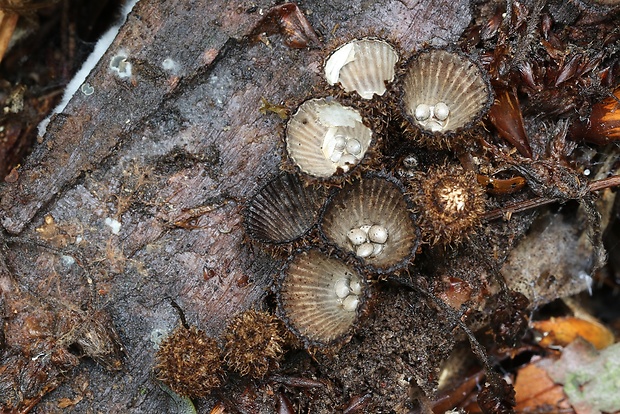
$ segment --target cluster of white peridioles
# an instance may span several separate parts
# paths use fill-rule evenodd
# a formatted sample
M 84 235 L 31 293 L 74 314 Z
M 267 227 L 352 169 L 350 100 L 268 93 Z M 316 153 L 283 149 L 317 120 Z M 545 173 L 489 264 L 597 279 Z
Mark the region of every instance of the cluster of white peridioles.
M 248 203 L 245 218 L 246 231 L 251 238 L 271 247 L 273 252 L 296 251 L 286 262 L 276 282 L 279 315 L 300 339 L 311 345 L 328 345 L 346 339 L 360 314 L 369 290 L 367 279 L 404 269 L 412 260 L 422 237 L 402 180 L 363 162 L 368 157 L 380 152 L 378 134 L 357 108 L 343 104 L 336 96 L 325 96 L 304 101 L 287 122 L 285 141 L 285 164 L 293 171 L 280 175 L 264 186 Z M 478 67 L 459 54 L 437 49 L 429 49 L 418 54 L 403 77 L 401 102 L 397 103 L 412 126 L 430 134 L 447 133 L 468 125 L 488 106 L 489 87 Z M 399 52 L 386 41 L 374 38 L 364 38 L 351 41 L 335 49 L 327 58 L 324 65 L 326 81 L 331 85 L 339 85 L 347 96 L 356 96 L 372 105 L 373 100 L 384 99 L 398 72 Z M 441 84 L 424 85 L 425 73 L 441 74 L 450 71 L 446 76 L 469 76 L 466 90 L 460 90 L 457 82 L 443 89 Z M 464 98 L 470 104 L 461 105 Z

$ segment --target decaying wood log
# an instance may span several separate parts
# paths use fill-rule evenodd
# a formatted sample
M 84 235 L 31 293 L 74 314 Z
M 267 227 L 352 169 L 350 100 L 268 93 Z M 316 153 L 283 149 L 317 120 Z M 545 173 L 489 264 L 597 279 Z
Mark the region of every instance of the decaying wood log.
M 166 412 L 174 403 L 153 381 L 154 338 L 178 325 L 179 316 L 171 301 L 179 305 L 188 321 L 216 337 L 225 327 L 231 316 L 262 302 L 279 265 L 244 244 L 241 212 L 246 198 L 279 169 L 282 120 L 274 114 L 260 113 L 261 98 L 292 107 L 324 84 L 320 71 L 325 51 L 322 46 L 298 49 L 287 46 L 286 30 L 252 40 L 272 5 L 268 2 L 249 3 L 140 0 L 113 43 L 86 81 L 94 90 L 78 91 L 62 114 L 56 115 L 14 182 L 1 184 L 0 217 L 5 233 L 0 264 L 0 301 L 4 322 L 0 343 L 0 399 L 5 406 L 38 412 Z M 470 22 L 469 2 L 464 0 L 359 2 L 355 1 L 307 1 L 299 6 L 324 46 L 355 36 L 374 34 L 394 40 L 408 53 L 427 43 L 440 45 L 455 41 Z M 109 65 L 130 62 L 132 75 L 121 78 Z M 97 336 L 112 348 L 89 347 L 84 338 Z M 81 363 L 77 355 L 87 355 L 100 364 Z M 214 400 L 197 402 L 203 411 L 213 406 Z

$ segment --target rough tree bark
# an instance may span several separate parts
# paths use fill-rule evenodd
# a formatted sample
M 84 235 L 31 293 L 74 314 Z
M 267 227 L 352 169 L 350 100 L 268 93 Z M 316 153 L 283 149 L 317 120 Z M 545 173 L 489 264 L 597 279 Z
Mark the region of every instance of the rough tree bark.
M 265 37 L 269 42 L 252 42 L 249 36 L 273 4 L 269 2 L 177 1 L 140 0 L 113 43 L 86 81 L 95 89 L 90 96 L 78 91 L 62 114 L 55 116 L 31 156 L 19 171 L 19 180 L 1 186 L 0 215 L 4 232 L 0 264 L 0 302 L 4 323 L 0 347 L 2 397 L 23 409 L 32 406 L 34 412 L 166 412 L 171 400 L 154 382 L 151 372 L 155 352 L 152 338 L 177 326 L 179 315 L 170 303 L 173 299 L 191 322 L 216 337 L 225 327 L 230 316 L 259 303 L 267 293 L 276 264 L 245 246 L 241 213 L 245 199 L 279 169 L 282 122 L 275 114 L 260 114 L 261 97 L 292 107 L 324 84 L 320 71 L 326 47 L 295 49 L 286 46 L 282 33 Z M 307 1 L 299 5 L 325 46 L 355 36 L 374 34 L 397 41 L 404 52 L 412 52 L 426 43 L 444 44 L 456 41 L 471 19 L 468 0 L 388 1 L 337 1 Z M 97 365 L 87 358 L 78 360 L 67 348 L 95 325 L 105 332 L 112 325 L 119 335 L 108 340 L 121 343 L 125 354 L 120 371 L 107 371 L 122 363 L 113 356 L 101 357 Z M 132 77 L 120 80 L 109 68 L 110 60 L 121 52 L 132 65 Z M 213 402 L 203 401 L 198 404 L 205 411 Z M 171 65 L 161 67 L 166 58 Z

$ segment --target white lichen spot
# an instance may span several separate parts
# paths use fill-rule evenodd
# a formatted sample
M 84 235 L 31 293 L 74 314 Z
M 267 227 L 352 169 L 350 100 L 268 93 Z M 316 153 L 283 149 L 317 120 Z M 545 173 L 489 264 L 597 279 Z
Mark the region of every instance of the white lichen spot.
M 167 58 L 162 61 L 161 65 L 162 69 L 168 72 L 175 74 L 179 71 L 180 66 L 179 65 L 176 61 L 171 58 Z
M 105 53 L 116 37 L 127 16 L 131 11 L 133 7 L 139 0 L 128 0 L 122 10 L 122 18 L 101 37 L 96 44 L 94 49 L 70 82 L 66 86 L 64 95 L 61 101 L 47 118 L 44 119 L 38 126 L 38 135 L 43 137 L 52 116 L 63 111 L 68 103 L 78 90 L 83 85 L 86 78 Z
M 158 350 L 163 340 L 168 336 L 169 332 L 169 331 L 164 329 L 158 328 L 156 328 L 151 331 L 150 336 L 150 341 L 153 345 L 153 349 Z
M 94 92 L 94 87 L 87 82 L 86 82 L 82 84 L 80 88 L 81 92 L 86 96 L 89 96 L 93 94 Z
M 75 264 L 75 258 L 69 255 L 62 255 L 61 258 L 62 263 L 65 267 L 69 267 Z
M 104 220 L 104 224 L 110 227 L 113 234 L 117 235 L 121 232 L 120 231 L 122 225 L 121 222 L 120 222 L 115 219 L 108 217 Z
M 110 61 L 109 67 L 119 78 L 124 79 L 132 77 L 132 67 L 131 63 L 128 58 L 127 54 L 123 52 L 119 52 L 119 53 L 112 57 Z

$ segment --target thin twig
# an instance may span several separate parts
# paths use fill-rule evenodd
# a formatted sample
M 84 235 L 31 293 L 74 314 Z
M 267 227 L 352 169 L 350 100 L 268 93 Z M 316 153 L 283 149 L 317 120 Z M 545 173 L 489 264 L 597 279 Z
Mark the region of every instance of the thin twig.
M 522 212 L 527 210 L 556 202 L 561 200 L 552 198 L 536 197 L 534 198 L 509 204 L 497 209 L 491 210 L 483 216 L 483 220 L 490 221 L 504 217 L 511 214 Z M 590 193 L 604 189 L 613 187 L 620 186 L 620 175 L 615 175 L 613 176 L 591 182 L 588 186 L 588 190 Z

